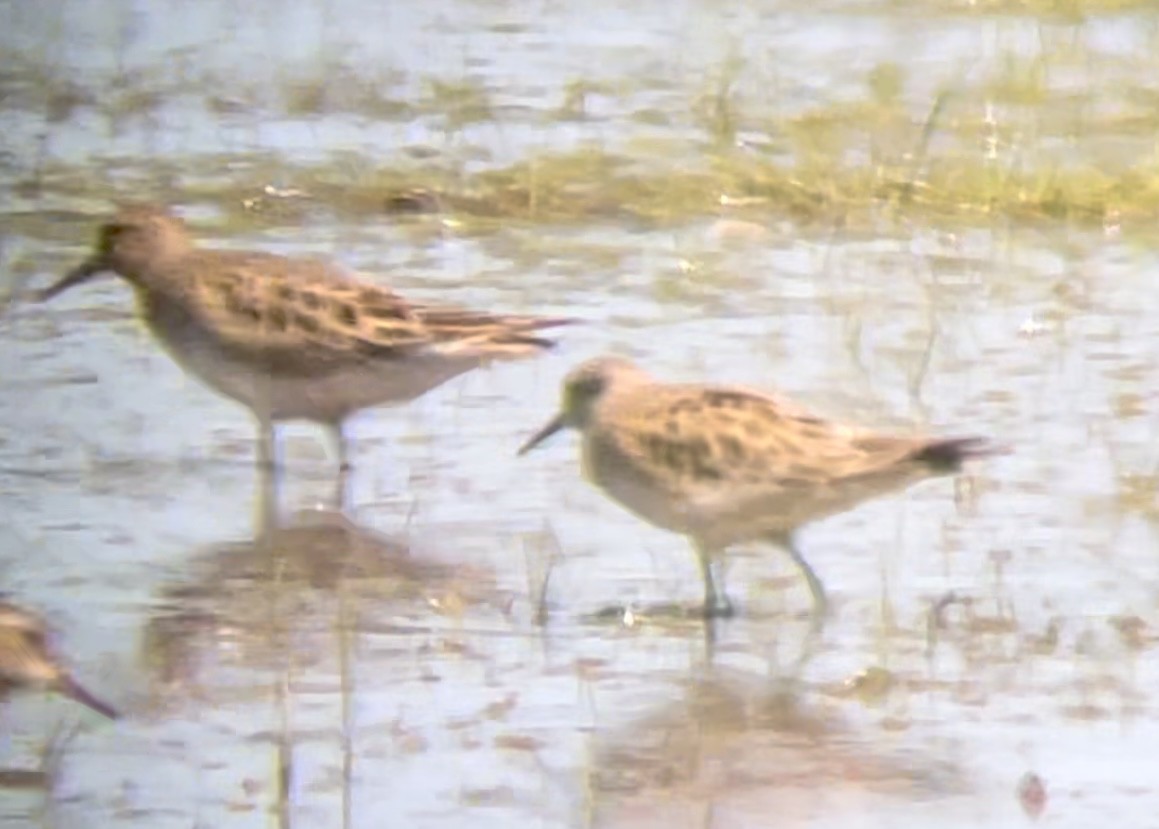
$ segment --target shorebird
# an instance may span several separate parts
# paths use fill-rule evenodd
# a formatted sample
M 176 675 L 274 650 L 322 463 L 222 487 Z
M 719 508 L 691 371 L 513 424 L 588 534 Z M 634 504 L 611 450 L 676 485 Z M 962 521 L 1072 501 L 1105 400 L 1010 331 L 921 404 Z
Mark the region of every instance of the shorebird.
M 0 601 L 0 702 L 13 692 L 40 688 L 55 691 L 110 719 L 117 719 L 118 713 L 112 707 L 97 699 L 75 681 L 61 664 L 53 651 L 47 626 L 41 617 L 16 605 Z
M 178 364 L 216 391 L 248 407 L 257 420 L 260 437 L 258 461 L 269 469 L 275 462 L 275 425 L 281 421 L 306 420 L 324 425 L 334 439 L 342 473 L 350 470 L 348 442 L 342 427 L 349 416 L 368 407 L 409 402 L 454 377 L 488 362 L 533 356 L 555 345 L 536 332 L 574 322 L 566 318 L 499 314 L 407 301 L 387 288 L 354 278 L 339 267 L 322 261 L 243 250 L 217 250 L 198 247 L 182 221 L 164 208 L 151 205 L 125 205 L 100 227 L 91 257 L 39 294 L 45 301 L 104 272 L 116 273 L 134 288 L 141 317 L 154 337 Z
M 729 545 L 762 540 L 786 549 L 810 587 L 818 619 L 828 607 L 824 587 L 797 548 L 793 535 L 804 524 L 851 509 L 860 503 L 924 479 L 957 472 L 966 460 L 1002 451 L 981 437 L 939 438 L 884 435 L 817 417 L 782 399 L 748 389 L 715 385 L 663 383 L 626 359 L 602 356 L 579 365 L 564 379 L 560 412 L 519 449 L 520 456 L 568 426 L 581 432 L 582 467 L 587 479 L 631 512 L 655 526 L 687 536 L 694 547 L 705 586 L 704 613 L 709 616 L 728 616 L 733 609 L 725 591 L 717 588 L 713 572 L 715 562 Z

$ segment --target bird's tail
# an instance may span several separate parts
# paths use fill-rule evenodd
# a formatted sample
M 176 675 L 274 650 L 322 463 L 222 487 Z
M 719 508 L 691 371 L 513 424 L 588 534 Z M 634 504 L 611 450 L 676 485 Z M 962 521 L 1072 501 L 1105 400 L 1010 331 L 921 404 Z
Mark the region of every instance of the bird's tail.
M 579 321 L 571 318 L 510 315 L 505 316 L 491 315 L 453 309 L 419 308 L 420 314 L 428 332 L 434 337 L 436 350 L 445 354 L 472 354 L 485 360 L 518 358 L 554 348 L 555 339 L 537 334 L 541 330 L 574 324 Z

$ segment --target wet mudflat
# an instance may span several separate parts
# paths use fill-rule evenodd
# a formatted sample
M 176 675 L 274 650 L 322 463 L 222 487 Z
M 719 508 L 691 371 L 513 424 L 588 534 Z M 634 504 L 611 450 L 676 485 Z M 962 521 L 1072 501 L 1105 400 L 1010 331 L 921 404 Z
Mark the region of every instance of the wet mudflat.
M 556 5 L 449 2 L 381 8 L 355 2 L 309 6 L 203 4 L 8 4 L 4 46 L 5 313 L 0 322 L 0 585 L 53 619 L 77 676 L 130 714 L 111 726 L 57 700 L 18 697 L 0 713 L 0 826 L 764 826 L 972 826 L 1154 824 L 1157 674 L 1159 340 L 1153 152 L 1157 17 L 1145 7 L 1026 8 L 844 3 Z M 245 411 L 186 378 L 134 320 L 130 289 L 108 278 L 41 306 L 19 298 L 80 260 L 112 199 L 147 198 L 177 205 L 208 244 L 331 257 L 418 299 L 583 318 L 550 357 L 472 373 L 405 407 L 372 411 L 358 420 L 350 509 L 328 509 L 334 461 L 316 429 L 292 429 L 283 486 L 274 499 L 253 466 L 254 427 Z M 807 528 L 801 548 L 832 594 L 834 613 L 818 641 L 809 638 L 809 592 L 784 554 L 756 547 L 736 550 L 726 576 L 739 616 L 712 625 L 649 611 L 656 603 L 699 601 L 700 580 L 687 542 L 635 520 L 581 481 L 573 436 L 517 460 L 515 449 L 556 407 L 559 380 L 574 363 L 605 350 L 628 355 L 668 379 L 714 379 L 779 390 L 832 416 L 886 428 L 992 435 L 1017 451 Z

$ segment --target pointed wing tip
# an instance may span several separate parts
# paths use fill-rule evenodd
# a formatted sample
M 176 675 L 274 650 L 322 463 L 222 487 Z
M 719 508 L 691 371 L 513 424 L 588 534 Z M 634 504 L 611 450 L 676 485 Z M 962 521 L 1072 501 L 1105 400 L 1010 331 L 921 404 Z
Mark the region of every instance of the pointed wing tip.
M 581 323 L 579 319 L 564 317 L 524 317 L 511 320 L 501 329 L 492 333 L 488 340 L 488 346 L 498 353 L 509 353 L 513 356 L 522 356 L 556 348 L 560 342 L 556 339 L 531 333 L 537 331 Z
M 541 317 L 528 319 L 525 331 L 536 331 L 582 324 L 586 321 L 577 318 L 569 317 Z M 518 330 L 511 332 L 512 340 L 536 350 L 544 351 L 554 349 L 559 343 L 557 339 L 521 333 Z
M 519 327 L 525 327 L 529 330 L 536 330 L 574 325 L 583 324 L 584 320 L 571 317 L 527 317 L 520 320 L 523 324 Z
M 490 343 L 490 348 L 496 356 L 509 355 L 513 357 L 530 356 L 539 353 L 555 349 L 559 344 L 557 340 L 529 335 L 513 335 L 505 338 L 494 340 Z

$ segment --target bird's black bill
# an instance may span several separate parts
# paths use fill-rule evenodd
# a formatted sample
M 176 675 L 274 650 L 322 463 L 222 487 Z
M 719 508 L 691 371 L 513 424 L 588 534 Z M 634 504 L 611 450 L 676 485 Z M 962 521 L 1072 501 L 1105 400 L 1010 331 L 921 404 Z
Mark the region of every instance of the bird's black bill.
M 525 454 L 553 435 L 561 430 L 566 426 L 565 414 L 559 413 L 520 447 L 517 454 L 521 456 Z
M 118 711 L 95 697 L 71 678 L 65 678 L 60 689 L 62 694 L 85 706 L 111 720 L 118 719 L 120 715 Z
M 98 260 L 89 260 L 72 270 L 54 284 L 40 292 L 37 296 L 40 302 L 47 301 L 74 286 L 82 283 L 105 270 L 104 264 Z

